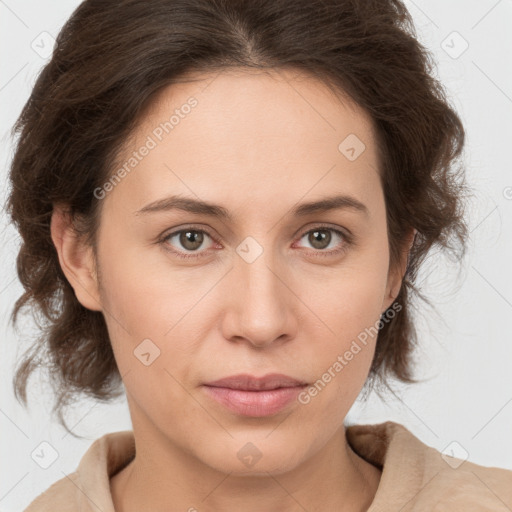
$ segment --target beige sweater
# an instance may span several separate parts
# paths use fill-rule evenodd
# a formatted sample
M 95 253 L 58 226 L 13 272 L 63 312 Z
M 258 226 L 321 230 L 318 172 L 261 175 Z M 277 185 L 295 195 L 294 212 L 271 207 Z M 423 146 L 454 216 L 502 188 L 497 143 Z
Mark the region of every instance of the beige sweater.
M 512 512 L 512 470 L 483 466 L 444 455 L 435 449 L 426 445 L 400 424 L 389 421 L 384 423 L 348 426 L 346 430 L 348 442 L 356 453 L 382 470 L 381 480 L 376 494 L 368 512 L 471 512 L 482 511 Z M 82 458 L 76 471 L 56 482 L 34 500 L 23 512 L 115 512 L 109 486 L 109 478 L 129 463 L 134 458 L 135 446 L 133 431 L 122 431 L 106 434 L 93 442 Z

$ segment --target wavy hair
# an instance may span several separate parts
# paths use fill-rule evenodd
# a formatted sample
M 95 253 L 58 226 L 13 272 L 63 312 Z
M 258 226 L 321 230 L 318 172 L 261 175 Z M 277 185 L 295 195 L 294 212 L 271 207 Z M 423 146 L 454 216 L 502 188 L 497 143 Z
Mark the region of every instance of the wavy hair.
M 54 204 L 65 203 L 79 233 L 94 247 L 101 210 L 93 191 L 107 181 L 114 168 L 117 153 L 160 90 L 178 81 L 186 72 L 211 72 L 236 67 L 263 69 L 293 68 L 304 72 L 347 96 L 370 115 L 374 124 L 385 203 L 391 266 L 398 263 L 407 231 L 417 230 L 397 301 L 401 311 L 379 327 L 376 349 L 365 388 L 378 382 L 387 386 L 390 377 L 414 384 L 414 349 L 418 342 L 411 307 L 416 296 L 428 302 L 415 285 L 418 269 L 435 246 L 463 258 L 469 229 L 464 219 L 465 175 L 460 159 L 466 133 L 440 82 L 434 77 L 432 56 L 418 40 L 410 14 L 401 0 L 150 0 L 86 0 L 79 5 L 58 34 L 53 55 L 38 76 L 30 96 L 11 132 L 17 138 L 9 175 L 8 212 L 23 241 L 17 257 L 17 273 L 24 290 L 12 309 L 11 322 L 16 325 L 20 310 L 27 308 L 36 320 L 39 335 L 18 363 L 13 381 L 15 396 L 27 406 L 26 383 L 36 367 L 47 367 L 56 398 L 52 413 L 58 413 L 59 422 L 68 430 L 61 412 L 81 393 L 106 402 L 124 392 L 102 312 L 88 310 L 80 304 L 61 269 L 49 229 Z

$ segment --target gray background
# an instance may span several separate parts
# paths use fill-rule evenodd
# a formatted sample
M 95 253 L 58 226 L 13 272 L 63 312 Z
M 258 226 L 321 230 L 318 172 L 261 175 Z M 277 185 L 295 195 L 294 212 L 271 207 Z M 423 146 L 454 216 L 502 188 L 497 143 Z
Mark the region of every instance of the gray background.
M 420 309 L 418 321 L 421 343 L 418 374 L 425 382 L 409 388 L 396 384 L 396 394 L 389 394 L 384 402 L 374 394 L 365 406 L 357 400 L 346 419 L 351 423 L 377 422 L 392 420 L 402 423 L 425 443 L 453 455 L 481 464 L 512 469 L 512 336 L 509 321 L 512 314 L 512 181 L 510 149 L 512 144 L 512 76 L 510 57 L 512 46 L 512 0 L 417 0 L 406 2 L 415 22 L 420 41 L 434 53 L 438 73 L 467 129 L 466 162 L 469 182 L 476 192 L 470 210 L 471 241 L 468 258 L 460 265 L 433 254 L 417 282 L 437 306 L 439 315 Z M 0 410 L 0 460 L 2 464 L 0 483 L 0 512 L 20 510 L 52 484 L 74 470 L 92 441 L 105 433 L 132 428 L 125 400 L 106 405 L 83 400 L 68 416 L 68 423 L 84 440 L 75 439 L 48 416 L 52 400 L 49 387 L 42 375 L 35 374 L 29 383 L 30 411 L 25 411 L 14 398 L 11 383 L 14 364 L 34 329 L 29 320 L 19 336 L 7 322 L 14 302 L 22 291 L 14 270 L 19 237 L 2 212 L 0 219 L 0 304 L 2 399 Z M 2 114 L 0 121 L 2 205 L 7 195 L 6 176 L 13 149 L 9 131 L 29 95 L 37 74 L 48 58 L 51 41 L 79 1 L 0 0 L 0 99 Z M 31 456 L 45 440 L 59 453 L 54 463 L 45 470 Z

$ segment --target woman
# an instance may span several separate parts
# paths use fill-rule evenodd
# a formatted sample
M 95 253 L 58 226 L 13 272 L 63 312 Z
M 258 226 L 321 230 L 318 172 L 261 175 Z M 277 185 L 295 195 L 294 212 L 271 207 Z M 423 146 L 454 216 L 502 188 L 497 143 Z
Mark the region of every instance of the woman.
M 26 291 L 16 304 L 13 317 L 29 303 L 46 316 L 41 339 L 51 358 L 59 415 L 79 391 L 107 401 L 125 389 L 134 430 L 107 434 L 92 444 L 75 473 L 57 482 L 30 504 L 26 511 L 91 510 L 114 511 L 247 510 L 501 510 L 512 506 L 512 472 L 448 457 L 427 446 L 398 423 L 345 426 L 344 419 L 361 390 L 394 377 L 412 384 L 416 337 L 410 309 L 416 273 L 433 246 L 464 251 L 468 231 L 463 216 L 464 178 L 454 166 L 464 144 L 464 129 L 440 85 L 429 73 L 429 57 L 415 38 L 410 16 L 401 1 L 133 0 L 118 2 L 85 0 L 60 32 L 53 57 L 41 74 L 15 128 L 20 135 L 11 169 L 10 214 L 23 239 L 17 270 Z M 38 364 L 39 344 L 18 367 L 15 391 L 26 402 L 26 378 Z

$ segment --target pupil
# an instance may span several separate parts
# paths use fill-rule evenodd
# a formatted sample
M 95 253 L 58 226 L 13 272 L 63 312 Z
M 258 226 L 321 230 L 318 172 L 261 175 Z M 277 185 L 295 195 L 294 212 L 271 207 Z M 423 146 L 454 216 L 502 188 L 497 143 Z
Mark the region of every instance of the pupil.
M 310 242 L 312 246 L 318 249 L 322 249 L 329 245 L 330 239 L 330 232 L 323 230 L 317 230 L 310 233 Z M 327 244 L 324 242 L 327 241 Z
M 197 231 L 187 231 L 182 233 L 180 239 L 180 243 L 186 248 L 190 250 L 194 250 L 201 246 L 203 239 L 203 234 Z

